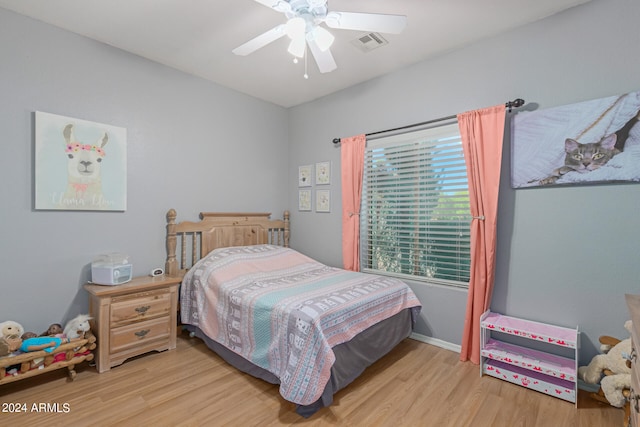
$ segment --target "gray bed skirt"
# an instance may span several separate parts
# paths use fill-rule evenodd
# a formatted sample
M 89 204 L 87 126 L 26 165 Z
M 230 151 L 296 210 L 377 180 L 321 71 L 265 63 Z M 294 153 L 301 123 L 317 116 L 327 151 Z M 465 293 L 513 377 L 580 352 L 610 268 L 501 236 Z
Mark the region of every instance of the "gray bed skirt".
M 320 398 L 311 405 L 296 405 L 296 412 L 305 418 L 310 416 L 323 407 L 331 405 L 333 401 L 333 395 L 356 379 L 365 369 L 385 355 L 411 334 L 417 314 L 413 308 L 406 309 L 387 319 L 368 328 L 349 341 L 338 345 L 333 348 L 336 360 L 331 370 L 331 376 Z M 194 332 L 196 336 L 204 341 L 209 348 L 231 365 L 243 372 L 273 384 L 280 384 L 279 380 L 274 374 L 257 366 L 208 337 L 199 329 L 189 325 L 184 325 L 188 330 Z

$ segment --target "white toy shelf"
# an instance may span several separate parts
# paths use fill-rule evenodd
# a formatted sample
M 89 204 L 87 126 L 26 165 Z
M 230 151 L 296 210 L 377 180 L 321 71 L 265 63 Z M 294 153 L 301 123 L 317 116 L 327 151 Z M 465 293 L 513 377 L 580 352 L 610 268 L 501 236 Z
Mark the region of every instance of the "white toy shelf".
M 485 374 L 577 404 L 578 366 L 579 334 L 578 328 L 574 329 L 521 319 L 487 311 L 481 316 L 480 345 L 480 375 Z M 521 337 L 517 344 L 507 342 L 509 336 Z M 572 355 L 567 358 L 567 353 Z

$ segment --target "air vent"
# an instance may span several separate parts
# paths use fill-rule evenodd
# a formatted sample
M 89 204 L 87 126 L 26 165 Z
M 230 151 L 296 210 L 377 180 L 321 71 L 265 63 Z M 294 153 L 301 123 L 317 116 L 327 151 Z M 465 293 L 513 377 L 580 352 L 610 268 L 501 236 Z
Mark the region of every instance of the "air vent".
M 351 44 L 358 48 L 360 50 L 365 53 L 380 47 L 388 44 L 387 40 L 383 38 L 381 34 L 373 32 L 362 35 L 356 39 L 351 41 Z

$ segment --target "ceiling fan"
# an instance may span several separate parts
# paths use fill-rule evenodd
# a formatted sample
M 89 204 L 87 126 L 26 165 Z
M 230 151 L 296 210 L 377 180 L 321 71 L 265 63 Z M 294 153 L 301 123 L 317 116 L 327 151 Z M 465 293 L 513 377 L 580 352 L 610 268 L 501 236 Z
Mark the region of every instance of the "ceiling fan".
M 329 48 L 333 42 L 334 36 L 320 24 L 324 23 L 328 28 L 397 34 L 403 30 L 407 22 L 407 17 L 402 15 L 344 12 L 328 11 L 327 0 L 254 0 L 286 15 L 287 21 L 246 42 L 232 51 L 236 55 L 246 56 L 286 35 L 291 39 L 288 50 L 296 58 L 301 58 L 305 56 L 307 45 L 321 73 L 327 73 L 335 70 L 337 66 Z

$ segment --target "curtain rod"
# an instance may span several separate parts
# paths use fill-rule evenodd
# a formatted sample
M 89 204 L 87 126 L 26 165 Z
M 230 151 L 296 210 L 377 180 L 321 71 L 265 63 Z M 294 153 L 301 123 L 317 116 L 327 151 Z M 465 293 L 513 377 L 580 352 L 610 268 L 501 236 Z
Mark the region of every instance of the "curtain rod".
M 453 115 L 444 117 L 427 121 L 404 126 L 396 128 L 373 132 L 365 134 L 365 136 L 371 136 L 379 134 L 384 133 L 402 130 L 435 123 L 448 120 L 455 119 L 458 115 Z M 517 108 L 523 106 L 525 101 L 522 99 L 518 98 L 514 100 L 506 102 L 504 107 L 508 108 L 508 112 L 511 112 L 512 108 Z M 339 138 L 334 138 L 332 142 L 335 144 L 339 144 L 342 140 Z

